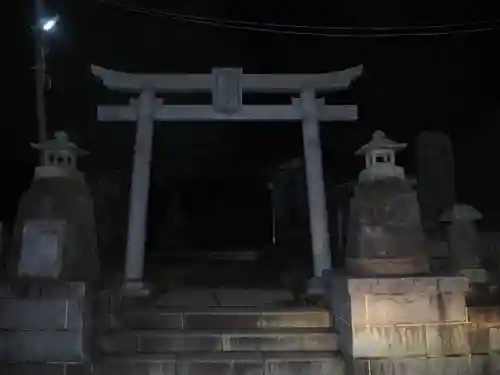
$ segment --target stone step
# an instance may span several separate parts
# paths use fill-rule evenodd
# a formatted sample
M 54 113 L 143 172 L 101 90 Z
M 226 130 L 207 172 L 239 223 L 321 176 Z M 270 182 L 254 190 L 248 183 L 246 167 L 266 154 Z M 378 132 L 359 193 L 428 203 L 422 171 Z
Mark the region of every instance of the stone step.
M 272 352 L 262 353 L 254 352 L 234 353 L 193 353 L 178 355 L 138 355 L 123 357 L 106 357 L 96 367 L 95 375 L 226 375 L 344 375 L 344 361 L 334 352 Z
M 139 331 L 117 331 L 107 334 L 101 338 L 100 346 L 102 351 L 109 354 L 154 353 L 184 352 L 195 351 L 218 352 L 247 351 L 334 351 L 338 350 L 337 335 L 330 330 L 323 329 L 317 330 L 305 329 L 283 329 L 281 330 L 250 330 L 217 332 L 213 331 L 176 331 L 172 330 L 160 331 L 147 330 Z
M 264 309 L 277 306 L 282 306 L 293 301 L 293 295 L 290 291 L 281 289 L 254 289 L 232 288 L 214 288 L 196 289 L 186 288 L 184 289 L 175 289 L 160 295 L 156 299 L 155 304 L 160 307 L 169 308 L 196 309 L 211 307 L 241 307 L 252 308 L 259 307 Z
M 332 322 L 331 315 L 327 310 L 310 308 L 310 309 L 280 309 L 264 311 L 260 310 L 218 308 L 199 311 L 184 312 L 165 309 L 147 309 L 107 315 L 107 328 L 122 328 L 142 330 L 153 329 L 183 329 L 206 330 L 242 329 L 267 329 L 290 328 L 332 328 Z
M 62 363 L 0 363 L 0 374 L 4 375 L 82 375 L 91 374 L 91 365 L 74 364 L 68 363 L 66 364 Z M 149 374 L 146 371 L 145 374 Z

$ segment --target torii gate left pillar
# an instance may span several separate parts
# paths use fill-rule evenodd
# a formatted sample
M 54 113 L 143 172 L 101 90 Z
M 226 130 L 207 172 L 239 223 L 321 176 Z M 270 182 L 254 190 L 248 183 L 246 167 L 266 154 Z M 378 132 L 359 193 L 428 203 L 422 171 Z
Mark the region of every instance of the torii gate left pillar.
M 310 286 L 310 293 L 323 293 L 321 282 L 323 272 L 331 268 L 331 261 L 328 223 L 322 162 L 319 121 L 353 120 L 357 119 L 357 106 L 345 106 L 325 105 L 324 100 L 316 98 L 316 91 L 330 89 L 338 90 L 347 88 L 352 80 L 361 74 L 361 67 L 324 75 L 247 75 L 238 77 L 236 69 L 219 69 L 220 75 L 177 75 L 173 76 L 131 75 L 107 71 L 93 66 L 94 74 L 103 79 L 105 85 L 131 92 L 140 91 L 139 101 L 133 100 L 130 106 L 104 106 L 99 108 L 99 119 L 106 121 L 137 121 L 137 127 L 129 210 L 129 218 L 124 291 L 134 294 L 148 293 L 143 284 L 143 271 L 146 237 L 147 211 L 151 160 L 155 120 L 176 121 L 298 121 L 302 121 L 303 142 L 307 184 L 311 238 L 313 252 L 314 278 Z M 211 105 L 162 105 L 161 100 L 156 99 L 155 92 L 159 88 L 168 91 L 197 91 L 211 89 L 214 95 L 215 108 Z M 300 92 L 300 98 L 294 99 L 292 105 L 242 105 L 242 91 L 245 87 L 251 91 L 266 92 Z

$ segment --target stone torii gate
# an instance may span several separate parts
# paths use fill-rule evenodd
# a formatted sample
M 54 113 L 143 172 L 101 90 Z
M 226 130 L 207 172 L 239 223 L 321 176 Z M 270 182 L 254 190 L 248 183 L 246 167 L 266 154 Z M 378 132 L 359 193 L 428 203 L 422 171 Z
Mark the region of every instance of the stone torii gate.
M 306 170 L 310 224 L 315 279 L 320 279 L 324 271 L 331 268 L 330 250 L 319 125 L 319 121 L 357 121 L 357 105 L 326 105 L 323 98 L 317 98 L 315 94 L 345 90 L 362 72 L 362 66 L 325 74 L 244 74 L 240 68 L 214 68 L 211 74 L 132 74 L 112 71 L 92 65 L 92 71 L 108 89 L 138 96 L 130 100 L 130 105 L 105 105 L 98 108 L 98 121 L 135 121 L 137 125 L 129 209 L 129 216 L 125 274 L 125 288 L 130 291 L 140 291 L 142 287 L 151 156 L 155 121 L 302 121 L 304 155 Z M 164 105 L 161 99 L 156 97 L 156 93 L 192 93 L 197 92 L 212 92 L 212 105 Z M 290 105 L 244 105 L 242 92 L 265 93 L 289 93 L 301 96 L 292 99 Z

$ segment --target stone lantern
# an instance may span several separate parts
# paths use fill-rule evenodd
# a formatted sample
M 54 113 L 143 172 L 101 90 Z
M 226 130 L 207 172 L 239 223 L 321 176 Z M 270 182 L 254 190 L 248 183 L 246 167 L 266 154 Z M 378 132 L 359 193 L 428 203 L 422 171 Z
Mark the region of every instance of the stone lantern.
M 454 270 L 469 278 L 472 283 L 482 283 L 487 281 L 487 274 L 481 264 L 480 247 L 481 245 L 477 228 L 475 222 L 483 217 L 473 206 L 462 204 L 455 204 L 452 208 L 444 212 L 440 221 L 449 223 L 448 234 L 452 264 Z
M 37 144 L 30 144 L 34 149 L 39 150 L 42 154 L 43 164 L 35 169 L 35 179 L 46 177 L 60 177 L 78 174 L 77 167 L 77 161 L 78 157 L 88 154 L 88 152 L 80 148 L 74 143 L 70 141 L 67 133 L 63 131 L 55 132 L 54 138 L 43 143 Z
M 376 179 L 396 178 L 404 180 L 405 178 L 405 173 L 403 168 L 396 165 L 395 162 L 395 153 L 408 147 L 406 143 L 397 143 L 387 138 L 386 137 L 383 131 L 377 130 L 373 135 L 371 141 L 360 148 L 354 155 L 365 157 L 365 169 L 359 174 L 359 182 L 378 180 Z
M 9 256 L 9 272 L 11 276 L 26 278 L 53 279 L 69 281 L 93 281 L 99 277 L 99 261 L 93 200 L 83 174 L 77 168 L 77 157 L 88 153 L 69 140 L 66 132 L 57 132 L 52 140 L 31 146 L 42 153 L 42 165 L 36 167 L 32 184 L 19 201 L 17 214 Z
M 395 164 L 395 153 L 405 148 L 406 144 L 397 143 L 387 138 L 382 131 L 376 131 L 373 135 L 372 140 L 357 151 L 355 155 L 364 155 L 366 162 L 366 168 L 361 172 L 350 203 L 349 225 L 346 252 L 346 268 L 349 273 L 362 276 L 399 275 L 406 275 L 427 274 L 430 270 L 424 243 L 424 235 L 420 220 L 420 212 L 417 197 L 410 180 L 406 180 L 404 169 Z

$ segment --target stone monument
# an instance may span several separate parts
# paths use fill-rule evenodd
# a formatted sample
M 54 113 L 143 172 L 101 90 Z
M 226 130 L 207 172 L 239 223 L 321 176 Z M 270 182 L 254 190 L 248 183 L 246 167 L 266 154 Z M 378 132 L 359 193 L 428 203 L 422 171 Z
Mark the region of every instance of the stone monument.
M 40 151 L 43 157 L 43 163 L 35 169 L 34 178 L 30 188 L 20 199 L 9 257 L 9 268 L 8 272 L 11 276 L 72 281 L 93 281 L 99 277 L 99 265 L 93 201 L 83 174 L 77 168 L 77 157 L 86 153 L 69 140 L 65 132 L 56 132 L 54 139 L 41 144 L 32 144 L 32 147 Z
M 334 272 L 327 287 L 331 307 L 339 337 L 339 346 L 346 363 L 346 375 L 425 374 L 459 374 L 470 375 L 483 373 L 478 369 L 484 363 L 471 361 L 472 345 L 468 336 L 471 325 L 468 320 L 465 298 L 469 285 L 467 278 L 462 276 L 439 276 L 429 275 L 429 268 L 416 193 L 411 188 L 411 183 L 406 180 L 403 168 L 395 166 L 395 153 L 405 148 L 407 144 L 399 144 L 387 139 L 382 132 L 376 131 L 371 142 L 361 148 L 356 154 L 365 156 L 366 168 L 361 174 L 351 202 L 346 273 Z
M 346 266 L 349 271 L 355 274 L 367 276 L 390 275 L 405 275 L 424 274 L 429 272 L 429 263 L 425 251 L 424 235 L 421 224 L 419 207 L 416 192 L 413 191 L 411 182 L 405 179 L 405 173 L 403 168 L 395 164 L 395 153 L 406 148 L 406 144 L 397 143 L 387 138 L 382 131 L 376 131 L 371 141 L 359 149 L 356 154 L 365 158 L 366 168 L 360 173 L 358 183 L 355 187 L 350 209 Z
M 446 133 L 425 131 L 418 135 L 416 146 L 416 163 L 418 184 L 417 186 L 418 198 L 421 210 L 422 224 L 426 232 L 431 235 L 440 227 L 440 217 L 445 210 L 451 209 L 455 202 L 455 187 L 453 147 L 449 136 Z
M 444 212 L 440 219 L 444 222 L 449 223 L 448 230 L 448 238 L 450 250 L 451 265 L 452 271 L 461 275 L 467 277 L 472 286 L 471 297 L 476 296 L 477 298 L 481 288 L 486 286 L 489 278 L 487 271 L 482 266 L 481 242 L 475 221 L 481 219 L 482 215 L 474 207 L 463 204 L 455 204 L 452 208 Z

